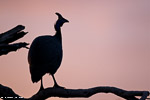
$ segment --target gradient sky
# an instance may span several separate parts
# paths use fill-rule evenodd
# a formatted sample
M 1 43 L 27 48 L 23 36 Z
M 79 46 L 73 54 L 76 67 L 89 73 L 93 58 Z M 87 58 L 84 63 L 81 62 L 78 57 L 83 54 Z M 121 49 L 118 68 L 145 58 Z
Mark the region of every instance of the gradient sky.
M 23 41 L 31 43 L 36 36 L 49 34 L 50 35 L 54 35 L 54 24 L 57 19 L 55 12 L 61 13 L 64 17 L 70 21 L 62 27 L 63 43 L 63 47 L 64 55 L 63 60 L 61 66 L 55 75 L 57 80 L 59 84 L 67 88 L 88 88 L 96 86 L 113 86 L 128 90 L 150 90 L 150 0 L 29 0 L 0 0 L 0 33 L 4 32 L 14 27 L 19 24 L 26 26 L 25 31 L 30 32 L 24 37 L 16 42 Z M 24 97 L 29 97 L 36 93 L 40 86 L 40 82 L 33 84 L 30 77 L 29 68 L 27 60 L 28 49 L 21 49 L 16 52 L 12 52 L 5 56 L 5 55 L 0 57 L 0 83 L 6 86 L 10 87 L 18 94 Z M 83 99 L 79 98 L 75 99 L 71 98 L 68 100 L 123 100 L 115 95 L 109 94 L 97 94 L 91 97 Z M 45 74 L 44 79 L 44 88 L 48 87 L 53 86 L 53 82 L 51 76 Z M 67 100 L 65 99 L 53 98 L 49 100 Z

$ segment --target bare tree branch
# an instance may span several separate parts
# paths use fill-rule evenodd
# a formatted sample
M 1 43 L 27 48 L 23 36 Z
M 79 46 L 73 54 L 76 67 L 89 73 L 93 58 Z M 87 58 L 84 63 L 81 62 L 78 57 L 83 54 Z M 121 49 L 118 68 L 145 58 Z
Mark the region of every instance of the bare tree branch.
M 90 88 L 88 89 L 72 89 L 56 88 L 47 88 L 43 90 L 38 93 L 37 93 L 30 98 L 24 98 L 20 96 L 15 93 L 8 87 L 1 85 L 0 86 L 0 95 L 1 99 L 9 98 L 17 100 L 44 100 L 50 97 L 55 97 L 72 98 L 82 97 L 86 98 L 90 97 L 95 94 L 100 93 L 112 93 L 127 100 L 146 100 L 147 96 L 150 94 L 149 91 L 129 91 L 121 89 L 114 87 L 104 86 L 103 88 L 102 86 Z M 134 96 L 140 96 L 141 98 L 139 99 L 136 97 Z
M 15 41 L 21 38 L 28 33 L 21 30 L 25 29 L 25 27 L 21 25 L 19 25 L 10 30 L 1 34 L 0 35 L 0 56 L 8 53 L 12 51 L 16 51 L 18 49 L 23 48 L 21 47 L 28 48 L 26 46 L 29 44 L 25 42 L 21 43 L 23 42 L 11 44 L 10 43 Z

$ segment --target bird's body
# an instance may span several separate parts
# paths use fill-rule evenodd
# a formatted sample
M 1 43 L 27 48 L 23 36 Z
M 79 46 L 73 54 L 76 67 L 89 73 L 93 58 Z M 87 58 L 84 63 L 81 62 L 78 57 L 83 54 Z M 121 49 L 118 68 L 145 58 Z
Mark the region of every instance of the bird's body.
M 57 83 L 54 76 L 55 72 L 57 71 L 60 66 L 62 59 L 63 55 L 62 48 L 62 43 L 61 28 L 64 23 L 69 21 L 65 19 L 58 13 L 55 14 L 58 15 L 58 19 L 55 25 L 56 34 L 53 36 L 48 35 L 42 36 L 40 36 L 34 39 L 30 47 L 28 55 L 28 59 L 30 71 L 31 77 L 33 83 L 38 81 L 41 80 L 41 87 L 39 91 L 43 89 L 42 78 L 46 73 L 50 73 L 48 74 L 52 75 L 54 82 L 54 87 L 60 87 Z
M 55 73 L 59 67 L 61 63 L 62 59 L 62 43 L 58 40 L 56 36 L 40 36 L 36 38 L 33 42 L 30 48 L 28 59 L 29 59 L 30 69 L 31 76 L 32 82 L 37 82 L 41 79 L 43 75 L 47 73 L 51 74 L 55 74 Z

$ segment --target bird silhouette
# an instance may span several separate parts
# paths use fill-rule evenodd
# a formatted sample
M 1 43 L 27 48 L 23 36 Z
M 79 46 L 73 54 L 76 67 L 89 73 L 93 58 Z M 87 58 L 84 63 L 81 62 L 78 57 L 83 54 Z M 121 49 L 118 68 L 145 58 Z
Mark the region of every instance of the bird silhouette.
M 41 80 L 41 85 L 39 91 L 43 90 L 44 89 L 43 86 L 42 77 L 47 73 L 49 73 L 52 77 L 54 82 L 54 86 L 52 87 L 62 87 L 58 85 L 55 79 L 54 75 L 60 66 L 62 59 L 63 55 L 62 44 L 61 27 L 62 27 L 64 23 L 69 22 L 67 19 L 63 18 L 61 14 L 57 13 L 55 13 L 58 17 L 58 21 L 57 19 L 55 26 L 54 24 L 55 31 L 56 29 L 56 34 L 53 36 L 48 35 L 40 36 L 34 39 L 30 47 L 28 54 L 28 59 L 30 71 L 32 83 L 37 82 L 40 80 Z

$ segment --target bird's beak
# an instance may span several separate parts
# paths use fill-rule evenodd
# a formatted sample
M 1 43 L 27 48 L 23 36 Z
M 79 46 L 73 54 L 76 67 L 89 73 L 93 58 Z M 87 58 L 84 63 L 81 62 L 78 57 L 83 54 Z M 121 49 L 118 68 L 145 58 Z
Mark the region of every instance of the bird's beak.
M 64 22 L 68 23 L 70 22 L 66 19 L 64 19 Z

